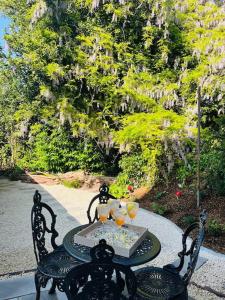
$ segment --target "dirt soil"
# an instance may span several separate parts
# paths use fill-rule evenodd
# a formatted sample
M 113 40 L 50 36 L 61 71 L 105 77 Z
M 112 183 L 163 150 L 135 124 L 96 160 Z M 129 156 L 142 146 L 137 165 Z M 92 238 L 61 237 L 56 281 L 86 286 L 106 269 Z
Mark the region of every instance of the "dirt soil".
M 110 184 L 114 182 L 115 178 L 113 177 L 97 175 L 88 174 L 82 171 L 75 171 L 73 172 L 69 172 L 55 175 L 53 174 L 44 173 L 40 172 L 33 173 L 27 172 L 24 174 L 19 176 L 17 179 L 20 180 L 25 183 L 43 184 L 52 185 L 59 184 L 63 184 L 63 180 L 69 181 L 78 180 L 80 183 L 80 187 L 84 189 L 89 189 L 92 191 L 98 191 L 100 186 L 104 183 Z
M 207 230 L 204 244 L 205 246 L 224 254 L 225 254 L 225 196 L 217 196 L 210 193 L 206 193 L 202 196 L 200 208 L 196 209 L 196 193 L 189 188 L 185 188 L 179 189 L 177 183 L 174 182 L 167 187 L 162 185 L 154 188 L 146 194 L 143 198 L 138 200 L 141 207 L 151 211 L 153 211 L 152 206 L 151 208 L 153 202 L 157 203 L 166 207 L 167 209 L 166 213 L 163 215 L 175 223 L 184 230 L 189 224 L 185 223 L 184 217 L 191 216 L 195 217 L 197 219 L 199 213 L 202 209 L 206 209 L 208 216 L 208 220 L 215 220 L 224 225 L 224 229 L 223 233 L 219 236 L 215 236 L 210 234 Z M 180 197 L 176 197 L 176 192 L 178 191 L 182 192 Z M 160 198 L 159 196 L 163 191 L 163 194 Z

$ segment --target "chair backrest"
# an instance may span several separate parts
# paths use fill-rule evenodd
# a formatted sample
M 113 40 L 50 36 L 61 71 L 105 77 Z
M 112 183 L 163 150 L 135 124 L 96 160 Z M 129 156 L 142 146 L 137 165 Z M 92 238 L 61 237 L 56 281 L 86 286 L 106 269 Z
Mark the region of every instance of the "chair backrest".
M 114 255 L 114 251 L 112 247 L 106 244 L 106 240 L 100 240 L 99 244 L 91 249 L 90 253 L 92 261 L 75 267 L 70 271 L 68 273 L 64 282 L 64 289 L 68 299 L 70 300 L 77 299 L 119 300 L 126 284 L 128 292 L 131 298 L 136 294 L 136 279 L 134 274 L 129 267 L 126 267 L 112 262 Z M 121 275 L 125 275 L 125 280 L 123 279 Z
M 182 240 L 183 249 L 178 255 L 180 258 L 180 265 L 175 269 L 179 272 L 181 271 L 184 265 L 185 256 L 189 256 L 189 260 L 187 270 L 183 277 L 183 281 L 187 286 L 195 269 L 197 263 L 200 250 L 201 246 L 203 243 L 205 235 L 205 226 L 207 218 L 207 215 L 205 210 L 203 210 L 200 214 L 198 222 L 195 222 L 187 228 L 183 235 Z M 197 231 L 197 233 L 193 239 L 189 249 L 187 249 L 187 239 L 190 235 L 191 234 Z
M 87 213 L 88 221 L 89 219 L 89 224 L 93 223 L 99 219 L 98 217 L 97 210 L 95 208 L 93 213 L 93 208 L 97 201 L 98 204 L 105 204 L 107 203 L 109 199 L 116 199 L 115 197 L 110 194 L 109 193 L 109 188 L 104 182 L 104 184 L 100 186 L 99 190 L 99 194 L 96 195 L 91 201 L 88 207 Z
M 58 247 L 56 244 L 55 240 L 58 235 L 58 233 L 55 229 L 56 220 L 56 216 L 51 208 L 46 204 L 41 201 L 41 194 L 36 190 L 34 195 L 33 197 L 33 201 L 34 203 L 31 212 L 31 219 L 32 233 L 34 249 L 35 255 L 37 262 L 41 261 L 42 259 L 48 252 L 46 245 L 46 233 L 50 234 L 50 239 L 53 249 L 56 249 Z M 46 217 L 50 218 L 50 223 L 51 223 L 50 227 L 47 226 L 47 222 Z

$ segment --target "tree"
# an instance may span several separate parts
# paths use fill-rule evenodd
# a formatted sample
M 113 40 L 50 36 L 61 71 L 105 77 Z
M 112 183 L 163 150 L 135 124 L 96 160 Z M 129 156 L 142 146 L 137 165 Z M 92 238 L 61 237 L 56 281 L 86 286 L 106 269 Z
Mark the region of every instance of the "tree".
M 19 156 L 23 157 L 28 145 L 32 149 L 32 142 L 40 131 L 45 131 L 48 136 L 53 138 L 55 130 L 67 130 L 68 138 L 93 143 L 105 162 L 113 156 L 111 163 L 125 153 L 131 155 L 133 151 L 138 151 L 139 155 L 146 159 L 148 152 L 149 166 L 154 164 L 156 175 L 159 170 L 158 163 L 162 162 L 163 175 L 169 173 L 180 157 L 185 165 L 189 165 L 185 150 L 187 144 L 194 148 L 193 144 L 196 127 L 196 90 L 201 85 L 203 101 L 203 122 L 205 127 L 213 126 L 213 117 L 223 112 L 224 90 L 223 74 L 224 54 L 224 36 L 223 32 L 224 4 L 219 2 L 186 0 L 179 1 L 167 0 L 144 0 L 140 1 L 128 0 L 119 1 L 77 0 L 70 1 L 54 0 L 21 1 L 18 5 L 15 0 L 1 1 L 0 8 L 12 21 L 10 33 L 5 37 L 9 46 L 9 52 L 6 59 L 8 65 L 17 79 L 16 89 L 21 92 L 17 96 L 17 108 L 13 114 L 14 129 L 26 125 L 26 134 L 19 140 L 20 152 Z

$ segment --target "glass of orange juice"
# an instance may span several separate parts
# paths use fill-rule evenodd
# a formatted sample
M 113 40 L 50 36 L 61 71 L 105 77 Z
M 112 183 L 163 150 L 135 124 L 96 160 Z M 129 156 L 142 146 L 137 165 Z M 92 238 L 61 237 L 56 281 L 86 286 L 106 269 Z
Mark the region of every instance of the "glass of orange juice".
M 120 201 L 116 199 L 109 199 L 108 201 L 109 209 L 110 209 L 109 213 L 112 217 L 113 219 L 114 217 L 114 213 L 116 209 L 119 209 L 120 205 Z
M 128 202 L 126 205 L 128 215 L 130 218 L 132 223 L 133 220 L 136 216 L 139 208 L 139 204 L 135 202 Z
M 116 209 L 114 212 L 114 214 L 115 222 L 118 227 L 122 227 L 125 223 L 125 215 L 124 210 L 119 208 L 120 209 Z
M 100 204 L 97 206 L 97 210 L 99 218 L 99 219 L 103 224 L 107 221 L 109 213 L 109 206 L 106 204 Z

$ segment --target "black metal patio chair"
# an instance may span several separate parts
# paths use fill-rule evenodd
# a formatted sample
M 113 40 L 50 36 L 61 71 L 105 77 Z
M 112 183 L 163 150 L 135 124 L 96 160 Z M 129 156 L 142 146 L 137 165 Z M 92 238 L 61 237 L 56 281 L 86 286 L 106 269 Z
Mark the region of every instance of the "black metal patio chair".
M 133 299 L 136 291 L 136 279 L 133 271 L 129 268 L 112 262 L 114 251 L 112 247 L 106 244 L 106 240 L 100 240 L 99 244 L 91 249 L 90 253 L 92 261 L 76 267 L 69 271 L 64 282 L 64 289 L 68 299 L 70 300 L 108 300 Z M 125 289 L 126 286 L 128 296 L 122 294 Z
M 36 300 L 40 300 L 40 291 L 41 287 L 45 288 L 49 279 L 53 279 L 52 287 L 49 292 L 50 295 L 55 292 L 56 287 L 61 291 L 63 291 L 63 284 L 65 277 L 69 270 L 78 265 L 83 263 L 73 258 L 67 253 L 62 245 L 58 246 L 55 241 L 58 235 L 58 233 L 55 228 L 56 220 L 56 216 L 51 208 L 45 203 L 41 202 L 41 194 L 37 191 L 36 191 L 33 198 L 34 203 L 31 212 L 31 221 L 34 251 L 37 263 L 37 269 L 35 275 L 36 296 Z M 51 252 L 48 252 L 46 242 L 46 238 L 49 233 L 50 243 L 53 249 Z M 49 222 L 50 226 L 47 225 Z
M 187 287 L 189 283 L 196 266 L 201 246 L 204 240 L 205 232 L 205 225 L 207 217 L 206 213 L 204 210 L 200 215 L 199 222 L 196 222 L 189 226 L 183 235 L 182 241 L 183 249 L 178 255 L 180 259 L 180 264 L 176 267 L 171 264 L 167 265 L 162 268 L 152 267 L 145 267 L 135 271 L 137 282 L 137 294 L 135 299 L 142 300 L 148 299 L 155 300 L 187 300 L 188 296 Z M 185 274 L 181 277 L 180 273 L 184 265 L 185 257 L 189 257 L 189 261 L 187 269 Z M 188 236 L 193 237 L 193 234 L 197 232 L 197 233 L 193 239 L 189 249 L 188 250 L 187 244 L 187 240 Z
M 87 213 L 88 221 L 89 219 L 89 224 L 91 224 L 98 220 L 98 215 L 97 210 L 95 207 L 96 201 L 98 205 L 99 204 L 107 204 L 108 200 L 111 199 L 116 199 L 113 195 L 109 194 L 109 188 L 104 182 L 104 184 L 100 186 L 99 190 L 99 194 L 98 194 L 95 196 L 93 198 L 90 203 L 88 207 Z

